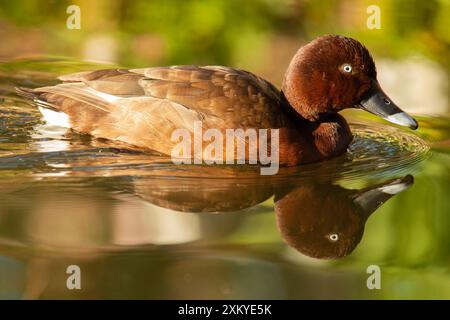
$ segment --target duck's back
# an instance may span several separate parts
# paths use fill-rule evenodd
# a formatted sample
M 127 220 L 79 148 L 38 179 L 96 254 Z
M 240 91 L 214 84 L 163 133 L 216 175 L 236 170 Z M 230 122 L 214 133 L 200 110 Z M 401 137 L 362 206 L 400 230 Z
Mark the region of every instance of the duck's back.
M 176 129 L 187 129 L 192 132 L 196 121 L 201 121 L 204 128 L 214 128 L 220 130 L 242 128 L 279 128 L 285 125 L 286 120 L 279 108 L 280 92 L 273 85 L 256 75 L 242 70 L 217 66 L 172 66 L 136 69 L 109 69 L 83 72 L 61 76 L 62 84 L 30 90 L 26 94 L 31 94 L 48 120 L 57 121 L 81 133 L 86 133 L 103 138 L 120 140 L 133 145 L 167 153 L 172 132 Z
M 280 92 L 269 82 L 249 72 L 232 68 L 217 66 L 207 66 L 203 67 L 193 66 L 174 66 L 157 68 L 135 69 L 129 71 L 144 76 L 140 83 L 146 95 L 161 99 L 167 99 L 206 116 L 220 117 L 226 124 L 227 128 L 270 128 L 280 126 L 281 120 L 279 109 Z

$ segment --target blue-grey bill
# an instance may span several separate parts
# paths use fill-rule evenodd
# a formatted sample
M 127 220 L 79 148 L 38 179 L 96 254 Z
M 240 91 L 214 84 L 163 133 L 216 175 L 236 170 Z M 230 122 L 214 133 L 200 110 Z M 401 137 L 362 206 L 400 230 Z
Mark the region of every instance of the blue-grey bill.
M 359 104 L 362 109 L 381 117 L 385 119 L 390 122 L 400 125 L 408 127 L 414 130 L 418 128 L 418 124 L 416 120 L 397 106 L 395 104 L 383 91 L 379 85 L 378 82 L 374 81 L 370 90 L 360 102 Z
M 407 175 L 405 177 L 393 180 L 389 182 L 374 187 L 370 187 L 364 190 L 361 190 L 358 195 L 354 199 L 354 203 L 356 203 L 359 207 L 363 209 L 363 213 L 369 215 L 373 212 L 382 204 L 388 200 L 395 195 L 400 193 L 406 190 L 413 184 L 414 180 L 413 175 Z

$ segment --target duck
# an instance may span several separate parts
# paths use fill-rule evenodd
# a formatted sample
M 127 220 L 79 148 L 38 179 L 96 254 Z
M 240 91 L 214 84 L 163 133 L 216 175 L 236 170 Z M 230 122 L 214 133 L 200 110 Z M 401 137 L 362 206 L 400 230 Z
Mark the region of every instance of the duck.
M 228 129 L 278 129 L 278 161 L 281 166 L 293 166 L 322 161 L 345 153 L 353 138 L 349 125 L 339 111 L 348 108 L 359 108 L 381 117 L 388 121 L 414 129 L 418 127 L 417 121 L 397 106 L 382 89 L 377 79 L 377 73 L 374 61 L 367 48 L 357 40 L 339 35 L 325 35 L 317 38 L 300 48 L 293 57 L 286 71 L 281 89 L 251 72 L 231 67 L 183 65 L 130 69 L 114 68 L 80 72 L 59 76 L 60 84 L 36 88 L 17 88 L 18 92 L 36 103 L 46 122 L 68 128 L 82 134 L 127 144 L 132 148 L 147 151 L 154 151 L 162 155 L 170 155 L 177 142 L 172 139 L 173 130 L 184 129 L 193 134 L 195 123 L 201 122 L 203 128 L 224 132 Z M 248 141 L 246 141 L 246 161 L 250 153 Z

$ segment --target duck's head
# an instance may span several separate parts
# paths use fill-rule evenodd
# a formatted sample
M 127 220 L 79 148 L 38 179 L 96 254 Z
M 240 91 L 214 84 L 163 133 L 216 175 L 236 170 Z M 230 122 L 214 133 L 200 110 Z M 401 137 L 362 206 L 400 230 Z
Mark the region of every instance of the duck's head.
M 326 35 L 316 39 L 300 49 L 293 58 L 286 73 L 282 89 L 284 96 L 292 107 L 304 118 L 311 121 L 317 121 L 321 116 L 339 111 L 345 108 L 359 108 L 379 116 L 391 122 L 414 129 L 418 127 L 417 121 L 398 107 L 383 91 L 378 82 L 375 64 L 368 50 L 359 42 L 348 37 L 333 35 Z

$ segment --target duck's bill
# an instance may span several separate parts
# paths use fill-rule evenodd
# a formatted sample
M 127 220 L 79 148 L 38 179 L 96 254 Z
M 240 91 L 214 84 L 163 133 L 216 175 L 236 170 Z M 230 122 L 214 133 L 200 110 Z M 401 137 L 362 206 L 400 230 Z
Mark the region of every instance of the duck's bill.
M 375 80 L 371 88 L 364 98 L 359 103 L 360 108 L 385 119 L 390 122 L 408 127 L 414 130 L 418 128 L 418 124 L 416 120 L 396 106 L 393 102 L 383 91 L 378 83 Z
M 380 185 L 370 187 L 360 191 L 356 197 L 354 198 L 354 202 L 362 208 L 364 213 L 368 216 L 376 210 L 380 205 L 384 203 L 388 200 L 395 195 L 400 193 L 404 191 L 410 187 L 414 183 L 414 179 L 412 175 L 407 175 L 405 177 L 393 180 Z

